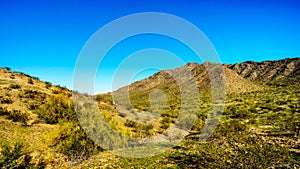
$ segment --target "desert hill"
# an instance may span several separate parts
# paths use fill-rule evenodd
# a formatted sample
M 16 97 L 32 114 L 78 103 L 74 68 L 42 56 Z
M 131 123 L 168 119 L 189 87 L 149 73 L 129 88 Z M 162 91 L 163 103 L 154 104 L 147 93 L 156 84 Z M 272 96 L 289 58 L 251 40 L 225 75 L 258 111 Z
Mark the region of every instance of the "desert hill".
M 217 65 L 210 68 L 223 71 L 224 77 L 219 74 L 210 74 L 207 68 L 214 63 L 189 63 L 179 68 L 161 71 L 147 78 L 124 87 L 114 92 L 94 96 L 82 95 L 96 99 L 96 103 L 106 122 L 114 129 L 121 134 L 136 138 L 153 137 L 162 133 L 172 126 L 178 125 L 177 120 L 183 121 L 188 118 L 178 116 L 179 111 L 196 114 L 197 119 L 182 143 L 157 156 L 135 159 L 121 157 L 102 149 L 87 136 L 77 119 L 75 111 L 76 105 L 72 100 L 72 92 L 66 88 L 54 85 L 49 82 L 44 82 L 35 77 L 19 72 L 12 71 L 8 68 L 0 68 L 0 168 L 144 168 L 289 168 L 298 168 L 300 164 L 300 117 L 299 58 L 274 61 L 254 62 L 247 61 L 242 63 Z M 197 142 L 201 135 L 201 130 L 206 122 L 207 116 L 211 106 L 211 79 L 223 79 L 225 83 L 219 82 L 220 86 L 224 85 L 226 96 L 222 117 L 215 131 L 205 142 Z M 185 96 L 190 96 L 184 108 L 181 103 L 182 99 L 180 94 L 183 90 Z M 199 92 L 200 99 L 192 96 L 195 91 Z M 129 100 L 125 99 L 129 88 Z M 195 83 L 196 88 L 188 87 Z M 90 131 L 97 129 L 92 127 Z
M 192 80 L 188 78 L 187 74 L 191 72 L 197 84 L 200 91 L 206 91 L 206 92 L 210 90 L 210 76 L 207 71 L 205 65 L 214 64 L 208 62 L 201 64 L 191 62 L 181 67 L 175 69 L 169 70 L 164 70 L 157 73 L 143 80 L 134 83 L 119 90 L 124 90 L 129 87 L 132 91 L 143 91 L 152 89 L 162 85 L 167 86 L 174 86 L 175 79 L 181 78 L 182 84 Z M 229 93 L 236 92 L 245 92 L 250 91 L 259 90 L 261 86 L 250 81 L 241 76 L 231 69 L 226 66 L 222 66 L 225 82 L 226 80 L 226 89 Z M 190 72 L 186 71 L 189 70 Z
M 36 116 L 33 112 L 41 105 L 45 104 L 48 98 L 52 96 L 61 94 L 70 97 L 72 93 L 66 88 L 58 86 L 53 85 L 49 82 L 43 82 L 39 80 L 39 78 L 31 76 L 21 72 L 14 72 L 7 68 L 0 68 L 0 102 L 1 107 L 10 111 L 14 111 L 19 112 L 22 114 L 27 114 L 29 119 L 29 123 L 33 123 L 35 119 L 38 120 Z
M 227 66 L 227 67 L 246 79 L 253 81 L 268 84 L 266 83 L 273 84 L 281 84 L 285 85 L 295 83 L 299 83 L 300 81 L 299 77 L 300 73 L 300 58 L 288 58 L 282 60 L 257 62 L 249 61 L 228 65 Z

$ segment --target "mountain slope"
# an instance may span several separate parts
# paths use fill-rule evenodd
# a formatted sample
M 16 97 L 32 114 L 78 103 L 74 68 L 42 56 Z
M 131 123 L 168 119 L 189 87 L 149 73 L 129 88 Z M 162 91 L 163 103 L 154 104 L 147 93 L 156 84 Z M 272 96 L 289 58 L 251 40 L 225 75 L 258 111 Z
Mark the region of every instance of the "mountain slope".
M 196 82 L 200 91 L 206 91 L 206 92 L 210 90 L 211 86 L 210 76 L 206 68 L 207 64 L 208 65 L 213 63 L 206 63 L 202 64 L 194 63 L 189 63 L 179 68 L 174 69 L 170 70 L 164 70 L 157 73 L 145 79 L 136 82 L 120 89 L 115 92 L 122 91 L 126 91 L 128 87 L 132 91 L 144 91 L 156 88 L 160 86 L 168 86 L 175 87 L 176 79 L 181 78 L 181 83 L 185 83 L 191 80 L 191 76 L 186 75 L 191 72 L 194 76 L 192 77 Z M 226 66 L 222 66 L 223 70 L 224 78 L 226 82 L 226 91 L 230 93 L 235 92 L 242 92 L 258 90 L 262 87 L 254 83 L 248 80 L 247 80 L 240 76 L 234 71 Z M 188 69 L 190 72 L 187 72 Z
M 180 101 L 180 95 L 185 92 L 189 92 L 193 94 L 198 91 L 200 95 L 209 97 L 212 89 L 212 84 L 218 85 L 217 90 L 222 90 L 228 94 L 235 93 L 241 93 L 254 91 L 261 90 L 264 88 L 263 86 L 239 76 L 237 73 L 225 66 L 207 62 L 203 64 L 193 63 L 189 63 L 181 67 L 174 69 L 161 71 L 145 79 L 138 81 L 120 89 L 112 93 L 115 97 L 117 99 L 121 102 L 128 98 L 127 93 L 128 91 L 132 104 L 136 107 L 140 109 L 151 106 L 148 100 L 149 94 L 156 90 L 160 90 L 160 92 L 154 92 L 154 98 L 166 97 L 170 100 L 170 104 L 178 104 Z M 211 69 L 210 73 L 207 69 L 210 65 L 213 67 L 217 67 L 221 73 L 217 73 Z M 217 82 L 213 83 L 210 79 L 216 80 L 220 80 L 224 82 Z M 193 85 L 197 85 L 198 90 L 192 89 Z M 225 83 L 223 89 L 221 83 Z M 161 96 L 163 92 L 165 96 Z M 191 88 L 190 90 L 187 88 Z
M 111 110 L 100 106 L 103 111 L 107 110 L 113 115 L 107 120 L 118 119 L 119 124 L 123 124 L 134 133 L 142 133 L 138 137 L 144 137 L 147 132 L 151 135 L 161 134 L 179 119 L 178 115 L 179 111 L 186 113 L 194 112 L 198 117 L 185 140 L 171 150 L 158 157 L 143 159 L 134 162 L 118 159 L 107 164 L 115 167 L 116 162 L 120 168 L 124 163 L 127 167 L 144 167 L 152 160 L 154 168 L 162 168 L 173 165 L 179 168 L 268 168 L 285 167 L 298 168 L 300 164 L 299 160 L 300 126 L 299 101 L 300 90 L 296 83 L 287 83 L 287 86 L 279 85 L 269 85 L 269 78 L 275 82 L 282 81 L 290 81 L 299 79 L 299 68 L 297 59 L 277 61 L 265 61 L 266 66 L 258 66 L 262 63 L 248 62 L 231 65 L 221 65 L 225 76 L 227 97 L 221 120 L 217 128 L 207 142 L 197 142 L 201 138 L 200 131 L 207 122 L 207 115 L 211 105 L 211 77 L 218 76 L 217 74 L 210 75 L 206 69 L 207 64 L 189 63 L 179 68 L 161 71 L 147 78 L 129 85 L 107 95 L 98 95 L 99 101 L 101 105 L 109 106 Z M 187 92 L 191 94 L 198 91 L 189 89 L 191 79 L 195 79 L 200 93 L 200 99 L 188 101 L 190 107 L 186 109 L 181 107 L 181 92 Z M 183 91 L 179 91 L 182 84 L 188 89 Z M 187 69 L 192 73 L 193 77 L 189 76 Z M 141 125 L 151 125 L 150 129 Z M 113 95 L 114 104 L 109 95 Z M 161 101 L 165 99 L 166 103 Z
M 71 92 L 67 89 L 62 87 L 53 85 L 49 82 L 43 82 L 39 80 L 39 78 L 28 75 L 21 72 L 12 72 L 9 68 L 3 69 L 5 68 L 0 68 L 0 105 L 1 107 L 10 111 L 20 111 L 20 113 L 24 113 L 29 115 L 29 119 L 31 119 L 29 123 L 33 123 L 36 120 L 38 120 L 37 116 L 33 112 L 41 105 L 45 104 L 48 98 L 52 96 L 62 94 L 60 95 L 65 95 L 70 98 Z
M 222 65 L 207 62 L 203 64 L 193 63 L 189 63 L 181 67 L 174 69 L 161 71 L 145 79 L 138 81 L 111 93 L 114 103 L 110 102 L 111 110 L 117 109 L 119 113 L 115 111 L 110 111 L 116 116 L 121 116 L 135 122 L 147 122 L 147 124 L 153 126 L 151 132 L 152 135 L 163 132 L 172 124 L 179 124 L 176 120 L 182 114 L 186 115 L 187 119 L 189 115 L 195 113 L 199 116 L 208 116 L 207 112 L 212 105 L 222 105 L 225 100 L 225 94 L 244 93 L 256 91 L 264 89 L 264 87 L 241 77 L 230 69 Z M 187 128 L 196 130 L 202 127 L 202 120 L 197 120 L 197 125 L 191 126 L 187 123 L 185 123 Z M 126 126 L 126 120 L 117 119 L 118 121 Z M 132 131 L 140 131 L 140 129 L 130 127 Z M 105 100 L 103 99 L 99 99 L 100 102 Z M 178 126 L 182 127 L 184 125 L 176 125 Z M 211 99 L 215 99 L 213 103 Z
M 190 119 L 177 115 L 181 112 L 194 114 L 197 118 L 191 127 L 186 131 L 184 139 L 176 146 L 156 156 L 145 158 L 134 159 L 121 157 L 100 148 L 89 138 L 79 124 L 71 97 L 72 93 L 65 88 L 53 85 L 48 82 L 42 82 L 38 78 L 4 69 L 0 68 L 0 168 L 13 165 L 20 168 L 63 168 L 189 168 L 299 168 L 300 164 L 300 111 L 299 100 L 300 96 L 299 83 L 299 59 L 290 59 L 279 61 L 266 61 L 267 67 L 259 66 L 264 63 L 248 62 L 231 65 L 219 65 L 214 68 L 221 68 L 224 73 L 226 90 L 227 94 L 221 118 L 216 129 L 205 142 L 199 142 L 202 128 L 208 121 L 208 113 L 214 103 L 211 99 L 211 79 L 218 79 L 220 74 L 210 74 L 207 68 L 213 63 L 189 63 L 177 69 L 160 71 L 152 76 L 111 93 L 96 96 L 96 103 L 107 124 L 121 135 L 125 135 L 143 140 L 137 144 L 142 144 L 145 137 L 154 137 L 161 134 L 159 141 L 166 141 L 168 137 L 177 137 L 178 130 L 165 131 L 171 128 L 182 127 L 179 122 Z M 95 124 L 88 120 L 83 122 L 91 125 L 90 131 L 99 131 L 96 133 L 106 133 L 97 122 L 104 122 L 92 116 L 86 116 L 95 119 Z M 286 85 L 269 85 L 269 79 L 273 79 L 274 83 L 287 81 Z M 143 149 L 130 149 L 131 153 L 143 153 Z M 22 119 L 23 112 L 29 114 L 27 121 Z M 105 138 L 109 144 L 119 140 L 110 140 L 106 134 Z M 188 100 L 182 104 L 182 95 L 187 96 Z M 190 87 L 194 78 L 197 88 Z M 193 97 L 196 92 L 200 92 L 200 98 Z M 8 162 L 4 161 L 13 155 L 15 158 Z M 118 101 L 126 103 L 120 109 Z M 129 104 L 126 93 L 129 88 Z M 113 101 L 112 95 L 119 99 Z M 215 84 L 222 86 L 222 82 Z M 82 116 L 83 111 L 79 111 Z M 86 95 L 79 96 L 90 97 Z
M 281 84 L 285 85 L 295 83 L 299 83 L 300 81 L 300 58 L 289 58 L 285 59 L 276 61 L 270 61 L 256 62 L 250 61 L 229 65 L 225 66 L 227 67 L 235 72 L 242 77 L 243 77 L 249 80 L 261 83 L 277 84 Z

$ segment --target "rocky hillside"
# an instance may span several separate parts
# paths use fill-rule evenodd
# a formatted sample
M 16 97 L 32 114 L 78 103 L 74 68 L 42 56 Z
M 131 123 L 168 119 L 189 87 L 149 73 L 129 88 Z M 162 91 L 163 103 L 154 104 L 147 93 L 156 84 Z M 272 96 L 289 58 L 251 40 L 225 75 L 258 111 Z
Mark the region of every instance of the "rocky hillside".
M 175 90 L 179 85 L 175 83 L 186 84 L 188 88 L 188 84 L 194 79 L 198 87 L 199 91 L 204 92 L 209 92 L 211 88 L 211 79 L 221 79 L 225 81 L 226 87 L 226 93 L 246 92 L 259 90 L 263 87 L 247 79 L 246 79 L 238 74 L 232 69 L 227 66 L 222 66 L 207 62 L 203 64 L 200 64 L 191 62 L 181 67 L 174 69 L 161 71 L 143 80 L 134 83 L 128 86 L 122 88 L 115 92 L 127 91 L 128 88 L 133 92 L 139 92 L 151 90 L 158 88 L 160 89 L 167 88 L 171 90 Z M 209 74 L 207 69 L 210 65 L 214 65 L 220 69 L 221 73 L 219 74 L 213 71 L 210 71 L 214 74 Z M 224 77 L 214 77 L 217 76 L 223 76 Z M 180 79 L 180 82 L 177 80 Z
M 300 58 L 287 58 L 287 59 L 275 61 L 267 61 L 259 62 L 247 61 L 245 62 L 228 65 L 226 67 L 232 70 L 242 77 L 249 80 L 262 83 L 269 84 L 278 84 L 285 85 L 300 82 Z

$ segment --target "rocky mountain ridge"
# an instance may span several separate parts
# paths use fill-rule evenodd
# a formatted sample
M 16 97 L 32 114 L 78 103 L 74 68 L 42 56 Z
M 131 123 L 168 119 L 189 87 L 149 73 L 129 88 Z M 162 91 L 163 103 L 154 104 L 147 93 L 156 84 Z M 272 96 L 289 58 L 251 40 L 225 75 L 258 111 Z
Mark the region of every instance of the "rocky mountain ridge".
M 267 84 L 285 84 L 285 85 L 293 83 L 298 82 L 300 81 L 299 77 L 300 73 L 300 59 L 299 57 L 297 58 L 289 58 L 281 60 L 274 61 L 266 60 L 268 61 L 258 62 L 248 61 L 240 63 L 226 65 L 226 67 L 230 69 L 235 72 L 242 77 L 251 81 Z

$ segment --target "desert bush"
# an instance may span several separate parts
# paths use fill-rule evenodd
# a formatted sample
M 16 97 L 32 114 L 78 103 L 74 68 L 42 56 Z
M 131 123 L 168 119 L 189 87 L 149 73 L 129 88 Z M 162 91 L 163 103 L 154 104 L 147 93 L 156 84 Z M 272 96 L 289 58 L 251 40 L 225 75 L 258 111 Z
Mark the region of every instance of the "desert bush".
M 27 98 L 33 99 L 37 97 L 40 93 L 39 93 L 36 91 L 34 91 L 29 89 L 25 89 L 24 92 L 24 96 L 22 97 Z
M 120 117 L 121 117 L 125 118 L 127 115 L 127 113 L 121 112 L 119 112 Z M 134 111 L 131 111 L 132 114 Z
M 203 126 L 203 122 L 201 118 L 197 118 L 195 121 L 195 122 L 192 128 L 193 130 L 200 131 L 201 130 Z
M 250 117 L 252 112 L 256 112 L 257 111 L 253 108 L 250 109 L 250 111 L 247 107 L 243 106 L 237 106 L 234 105 L 230 106 L 226 107 L 226 108 L 223 114 L 225 115 L 229 115 L 232 118 L 241 118 L 243 119 L 248 118 Z
M 13 74 L 11 75 L 10 76 L 11 79 L 15 79 L 15 75 Z
M 154 128 L 153 124 L 148 124 L 140 123 L 127 119 L 126 118 L 126 122 L 124 124 L 125 127 L 129 127 L 132 128 L 135 133 L 133 135 L 136 137 L 144 137 L 150 135 L 154 134 L 153 133 L 152 129 Z
M 9 67 L 4 67 L 5 70 L 10 71 L 11 71 L 11 68 Z
M 141 137 L 140 138 L 146 137 L 150 135 L 153 135 L 154 134 L 152 130 L 155 127 L 151 124 L 149 124 L 137 123 L 137 125 L 134 129 L 136 138 L 137 137 Z
M 129 127 L 133 128 L 137 127 L 137 122 L 127 119 L 126 118 L 126 122 L 123 124 L 127 127 Z
M 22 87 L 18 84 L 12 84 L 8 87 L 12 89 L 18 89 Z
M 0 107 L 0 115 L 9 115 L 10 114 L 9 110 L 5 109 L 7 108 Z
M 174 111 L 169 109 L 165 110 L 161 115 L 163 117 L 167 117 L 176 118 L 178 114 L 178 111 Z
M 20 122 L 24 124 L 26 126 L 29 119 L 29 114 L 25 112 L 21 112 L 20 110 L 12 110 L 9 112 L 8 119 L 14 120 L 12 121 L 15 122 Z
M 15 73 L 17 73 L 23 76 L 25 76 L 29 78 L 32 78 L 32 76 L 30 76 L 30 75 L 23 72 L 15 71 Z
M 99 94 L 97 95 L 96 96 L 96 101 L 99 102 L 103 102 L 113 104 L 113 100 L 111 95 L 107 94 Z
M 59 122 L 60 121 L 77 121 L 77 118 L 75 110 L 74 105 L 71 101 L 67 100 L 64 98 L 58 96 L 56 97 L 51 97 L 47 102 L 47 103 L 39 107 L 36 112 L 40 118 L 44 119 L 46 123 L 50 124 L 54 124 Z
M 69 91 L 69 90 L 66 86 L 54 85 L 58 88 L 60 89 L 58 90 L 64 91 L 65 90 Z
M 29 154 L 24 151 L 24 147 L 23 143 L 19 142 L 16 142 L 13 146 L 5 145 L 3 146 L 1 151 L 0 154 L 0 168 L 5 168 L 9 169 L 18 168 L 31 168 L 32 166 L 30 163 L 31 159 L 31 155 L 30 157 Z
M 33 103 L 31 104 L 29 104 L 28 107 L 29 110 L 34 110 L 38 109 L 38 105 Z
M 168 155 L 170 160 L 177 164 L 178 168 L 291 168 L 296 163 L 291 157 L 291 155 L 287 148 L 283 147 L 279 144 L 268 144 L 264 142 L 264 138 L 249 131 L 249 127 L 245 124 L 241 123 L 239 119 L 233 119 L 233 120 L 221 123 L 207 142 L 198 142 L 198 140 L 186 140 L 183 145 L 182 143 L 180 148 L 172 152 Z
M 45 87 L 48 89 L 53 85 L 51 83 L 46 81 L 45 83 Z
M 27 82 L 29 83 L 27 84 L 33 84 L 33 82 L 32 78 L 28 78 Z
M 54 89 L 55 90 L 52 90 L 53 95 L 54 94 L 58 94 L 62 92 L 59 90 Z
M 93 154 L 96 150 L 101 150 L 100 146 L 99 148 L 91 139 L 90 140 L 84 131 L 77 122 L 66 122 L 60 124 L 60 128 L 59 131 L 53 140 L 53 146 L 55 146 L 58 152 L 59 152 L 67 156 L 71 159 L 82 160 Z
M 32 78 L 39 81 L 40 80 L 39 77 L 37 77 L 33 76 Z
M 170 123 L 162 123 L 161 126 L 162 129 L 168 129 L 170 127 Z
M 2 98 L 1 101 L 2 104 L 12 104 L 13 102 L 13 100 L 7 97 L 6 98 Z
M 161 121 L 162 125 L 164 123 L 171 123 L 172 121 L 173 120 L 169 117 L 164 117 Z

